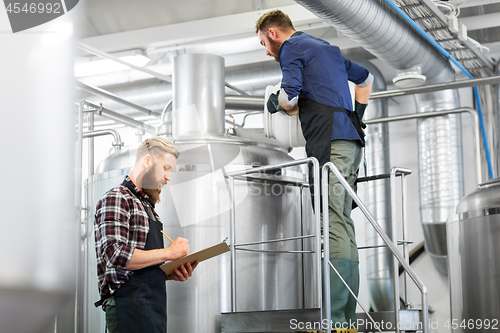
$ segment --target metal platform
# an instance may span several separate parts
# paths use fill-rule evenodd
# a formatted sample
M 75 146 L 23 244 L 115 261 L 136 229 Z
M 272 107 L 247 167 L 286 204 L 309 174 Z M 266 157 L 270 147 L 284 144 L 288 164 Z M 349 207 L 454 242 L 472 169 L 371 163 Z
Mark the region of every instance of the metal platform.
M 327 327 L 325 322 L 321 322 L 320 311 L 319 307 L 312 309 L 264 311 L 225 313 L 221 313 L 221 333 L 252 333 L 256 332 L 269 333 L 275 333 L 317 331 Z M 395 331 L 396 326 L 394 312 L 388 311 L 386 312 L 369 312 L 376 323 L 371 322 L 364 313 L 357 313 L 358 332 L 376 332 L 380 328 L 381 331 Z M 401 332 L 422 331 L 421 310 L 399 310 L 399 326 Z

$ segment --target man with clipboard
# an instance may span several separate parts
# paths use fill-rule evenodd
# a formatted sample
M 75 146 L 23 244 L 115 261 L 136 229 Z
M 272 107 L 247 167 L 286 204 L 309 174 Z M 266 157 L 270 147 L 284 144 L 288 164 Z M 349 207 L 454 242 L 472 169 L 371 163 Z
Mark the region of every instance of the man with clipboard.
M 161 189 L 171 178 L 171 174 L 175 167 L 179 152 L 170 142 L 162 138 L 156 137 L 145 140 L 138 148 L 133 169 L 120 185 L 108 191 L 97 204 L 94 229 L 95 233 L 98 277 L 101 300 L 96 302 L 96 306 L 102 305 L 106 315 L 106 324 L 109 332 L 132 333 L 166 333 L 166 280 L 186 281 L 191 275 L 198 263 L 187 263 L 175 269 L 172 274 L 166 275 L 159 267 L 163 262 L 178 259 L 190 253 L 188 240 L 180 237 L 172 241 L 168 247 L 164 248 L 161 222 L 153 207 L 158 202 Z

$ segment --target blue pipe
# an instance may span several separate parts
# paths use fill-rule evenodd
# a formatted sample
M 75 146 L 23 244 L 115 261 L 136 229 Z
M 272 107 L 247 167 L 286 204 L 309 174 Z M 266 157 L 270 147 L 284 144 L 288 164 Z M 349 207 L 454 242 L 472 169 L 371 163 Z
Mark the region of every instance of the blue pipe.
M 473 76 L 455 59 L 440 45 L 431 37 L 417 24 L 405 13 L 395 4 L 390 0 L 384 0 L 386 3 L 388 5 L 400 15 L 413 27 L 442 54 L 459 68 L 464 74 L 472 80 Z M 482 135 L 485 152 L 488 168 L 489 176 L 491 180 L 494 177 L 487 139 L 485 130 L 484 123 L 481 106 L 477 87 L 473 87 L 474 95 L 476 102 Z M 479 169 L 478 172 L 482 172 Z

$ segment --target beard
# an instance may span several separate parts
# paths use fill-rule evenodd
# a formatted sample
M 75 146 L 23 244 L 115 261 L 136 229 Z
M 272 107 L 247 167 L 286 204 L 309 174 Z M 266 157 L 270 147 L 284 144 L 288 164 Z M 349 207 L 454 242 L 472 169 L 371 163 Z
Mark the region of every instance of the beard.
M 146 170 L 142 179 L 142 191 L 149 196 L 148 200 L 153 206 L 160 201 L 161 187 L 162 183 L 155 180 L 154 175 L 154 167 L 153 167 Z
M 279 62 L 279 49 L 281 45 L 280 43 L 271 39 L 268 39 L 268 44 L 269 42 L 271 50 L 270 54 L 275 58 L 276 62 L 280 63 Z

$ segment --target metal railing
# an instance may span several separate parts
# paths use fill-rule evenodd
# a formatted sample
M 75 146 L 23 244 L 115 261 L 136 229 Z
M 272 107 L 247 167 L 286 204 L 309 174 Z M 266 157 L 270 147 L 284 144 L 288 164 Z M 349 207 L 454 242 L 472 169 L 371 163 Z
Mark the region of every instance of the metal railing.
M 236 216 L 234 192 L 234 181 L 236 177 L 283 168 L 311 163 L 314 175 L 314 194 L 317 199 L 320 195 L 319 186 L 319 163 L 316 158 L 311 157 L 304 159 L 273 165 L 254 168 L 228 173 L 226 175 L 229 181 L 229 190 L 231 203 L 230 208 L 230 241 L 231 271 L 231 311 L 236 312 L 236 254 L 236 250 L 256 251 L 260 252 L 283 253 L 316 253 L 315 259 L 317 273 L 316 277 L 317 289 L 317 297 L 318 307 L 322 310 L 322 299 L 323 295 L 321 285 L 321 240 L 320 213 L 316 214 L 315 219 L 315 234 L 271 240 L 267 240 L 247 243 L 236 244 L 236 236 L 235 227 Z M 310 238 L 315 238 L 314 251 L 271 251 L 247 249 L 241 248 L 244 246 L 301 239 L 307 239 Z M 315 213 L 320 211 L 320 201 L 315 199 L 314 206 Z M 321 320 L 324 318 L 325 314 L 321 312 L 322 315 Z
M 475 164 L 477 185 L 483 182 L 482 178 L 481 165 L 481 150 L 480 127 L 478 114 L 477 110 L 470 108 L 458 108 L 456 109 L 438 111 L 424 112 L 413 114 L 403 115 L 381 118 L 373 119 L 364 121 L 364 123 L 368 125 L 370 124 L 383 123 L 407 120 L 416 119 L 425 119 L 429 118 L 434 117 L 444 116 L 452 114 L 468 113 L 471 115 L 473 135 L 474 139 L 474 148 Z
M 329 226 L 328 211 L 328 197 L 329 193 L 328 178 L 328 173 L 331 171 L 337 178 L 346 191 L 353 199 L 368 220 L 404 269 L 404 270 L 413 281 L 421 292 L 422 300 L 422 325 L 423 333 L 429 333 L 428 321 L 429 317 L 428 310 L 428 305 L 427 290 L 425 286 L 410 266 L 407 260 L 409 256 L 403 256 L 397 248 L 397 231 L 395 228 L 395 223 L 393 223 L 393 240 L 390 239 L 373 217 L 354 190 L 333 163 L 329 162 L 322 167 L 322 189 L 323 211 L 323 228 L 327 231 Z M 331 264 L 329 260 L 329 241 L 325 239 L 324 244 L 323 283 L 330 280 L 330 274 L 328 265 Z M 395 298 L 396 306 L 395 310 L 396 328 L 396 332 L 399 332 L 399 315 L 398 311 L 399 307 L 399 287 L 397 283 L 398 273 L 396 263 L 395 268 Z M 398 171 L 400 174 L 411 172 L 410 170 L 399 168 L 393 168 L 391 171 L 391 180 L 392 186 Z M 329 286 L 324 285 L 323 289 L 324 301 L 324 306 L 329 309 Z M 403 235 L 404 233 L 403 246 L 407 245 L 405 240 L 406 236 L 407 228 L 404 227 Z M 406 216 L 406 202 L 403 200 L 403 216 Z M 403 191 L 406 191 L 406 181 L 404 178 L 403 183 Z M 327 314 L 328 322 L 330 322 L 330 314 L 328 310 Z M 373 321 L 366 310 L 362 308 L 372 321 Z M 393 189 L 391 196 L 395 195 Z M 348 288 L 353 295 L 352 291 Z M 332 264 L 332 268 L 335 269 Z

